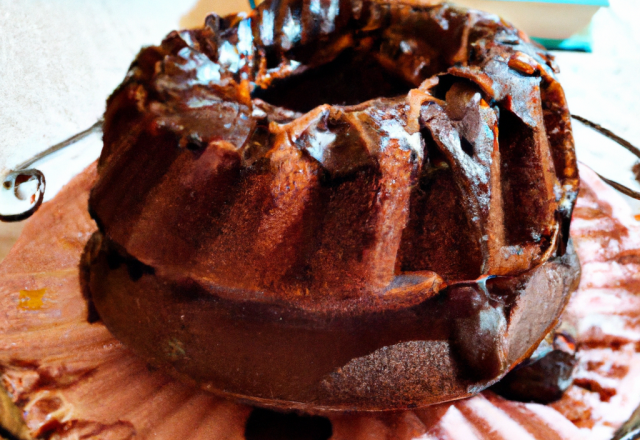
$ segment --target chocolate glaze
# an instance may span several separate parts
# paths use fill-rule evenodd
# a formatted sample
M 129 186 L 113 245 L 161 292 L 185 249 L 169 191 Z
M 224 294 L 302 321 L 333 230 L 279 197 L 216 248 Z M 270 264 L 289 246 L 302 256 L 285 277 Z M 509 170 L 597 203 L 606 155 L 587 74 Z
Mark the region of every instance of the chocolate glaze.
M 573 381 L 573 374 L 578 361 L 576 353 L 575 329 L 563 325 L 562 327 L 551 332 L 540 345 L 534 354 L 527 360 L 522 363 L 491 388 L 495 392 L 511 400 L 542 403 L 546 404 L 556 401 L 561 398 Z
M 87 261 L 92 302 L 110 331 L 139 354 L 176 375 L 210 390 L 280 407 L 381 410 L 413 407 L 467 396 L 493 383 L 533 349 L 555 323 L 578 279 L 578 263 L 568 242 L 568 226 L 578 183 L 568 110 L 549 55 L 509 25 L 490 15 L 449 5 L 415 6 L 374 1 L 324 1 L 267 1 L 248 16 L 209 17 L 203 29 L 170 33 L 161 46 L 142 49 L 125 80 L 108 100 L 98 180 L 90 196 L 90 209 L 101 231 Z

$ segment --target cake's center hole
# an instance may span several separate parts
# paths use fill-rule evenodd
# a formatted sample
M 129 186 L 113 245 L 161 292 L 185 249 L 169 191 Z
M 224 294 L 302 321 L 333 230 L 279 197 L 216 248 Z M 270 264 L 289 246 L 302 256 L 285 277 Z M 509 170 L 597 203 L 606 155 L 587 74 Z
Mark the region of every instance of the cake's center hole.
M 332 426 L 330 420 L 324 417 L 300 415 L 289 413 L 285 414 L 265 409 L 255 408 L 252 412 L 247 422 L 245 430 L 245 436 L 246 440 L 328 440 L 332 435 Z
M 273 105 L 301 112 L 306 112 L 322 104 L 341 105 L 352 105 L 381 97 L 392 97 L 406 94 L 413 86 L 397 75 L 383 68 L 370 53 L 356 51 L 350 48 L 344 51 L 333 61 L 321 66 L 290 77 L 274 81 L 267 89 L 256 88 L 252 96 L 261 99 Z

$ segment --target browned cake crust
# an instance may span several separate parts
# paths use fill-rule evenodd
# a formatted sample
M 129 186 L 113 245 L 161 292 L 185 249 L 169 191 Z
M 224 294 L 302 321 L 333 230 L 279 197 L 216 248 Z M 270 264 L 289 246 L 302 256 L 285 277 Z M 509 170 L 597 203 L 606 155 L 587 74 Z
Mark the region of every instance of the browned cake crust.
M 569 220 L 579 184 L 567 107 L 561 87 L 555 80 L 550 56 L 511 26 L 490 15 L 446 5 L 428 7 L 355 0 L 327 3 L 308 1 L 267 1 L 248 16 L 209 17 L 203 29 L 171 33 L 161 46 L 142 50 L 124 82 L 109 100 L 104 125 L 105 147 L 98 166 L 99 177 L 90 197 L 90 210 L 100 229 L 87 251 L 88 284 L 94 307 L 111 332 L 145 359 L 185 380 L 262 405 L 296 408 L 383 410 L 415 407 L 468 396 L 495 382 L 529 353 L 554 325 L 578 279 L 579 265 L 568 238 Z

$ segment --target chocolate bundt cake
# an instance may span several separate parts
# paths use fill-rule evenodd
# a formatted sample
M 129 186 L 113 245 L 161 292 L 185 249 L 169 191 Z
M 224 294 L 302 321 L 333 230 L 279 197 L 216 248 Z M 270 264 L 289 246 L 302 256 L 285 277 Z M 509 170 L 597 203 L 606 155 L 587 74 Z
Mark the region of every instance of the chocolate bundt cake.
M 489 387 L 530 354 L 556 323 L 579 279 L 579 264 L 567 232 L 579 184 L 568 110 L 549 54 L 495 16 L 446 4 L 431 6 L 369 1 L 267 1 L 249 15 L 209 16 L 203 29 L 171 33 L 160 46 L 141 50 L 123 84 L 109 97 L 104 126 L 104 148 L 88 206 L 99 228 L 89 244 L 84 257 L 85 284 L 92 311 L 120 341 L 150 363 L 187 382 L 259 405 L 301 409 L 382 410 L 412 408 L 469 396 Z

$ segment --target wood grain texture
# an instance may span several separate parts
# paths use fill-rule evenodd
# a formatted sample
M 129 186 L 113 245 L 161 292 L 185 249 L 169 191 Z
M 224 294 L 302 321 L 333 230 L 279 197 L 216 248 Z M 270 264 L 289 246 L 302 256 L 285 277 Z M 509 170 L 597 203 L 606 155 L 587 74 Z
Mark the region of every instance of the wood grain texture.
M 6 255 L 7 255 L 22 231 L 24 227 L 25 222 L 18 222 L 16 223 L 0 223 L 0 261 L 2 261 Z

